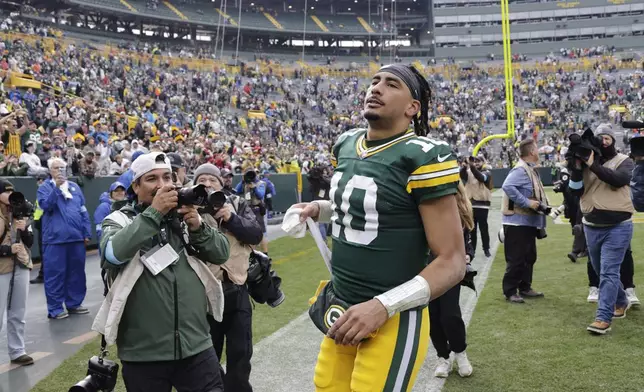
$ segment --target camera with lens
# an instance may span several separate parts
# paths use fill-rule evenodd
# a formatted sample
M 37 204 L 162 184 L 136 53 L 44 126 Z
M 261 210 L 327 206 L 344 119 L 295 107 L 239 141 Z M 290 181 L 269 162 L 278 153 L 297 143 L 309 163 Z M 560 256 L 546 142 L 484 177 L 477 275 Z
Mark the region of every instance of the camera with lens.
M 257 177 L 257 172 L 253 171 L 255 170 L 250 170 L 243 174 L 243 182 L 247 184 L 250 184 L 256 181 Z
M 262 304 L 265 303 L 272 307 L 278 307 L 285 299 L 285 294 L 280 290 L 281 283 L 281 279 L 271 267 L 271 259 L 263 253 L 253 250 L 250 255 L 247 282 L 249 293 L 255 302 Z
M 563 193 L 567 191 L 570 178 L 570 174 L 569 174 L 567 169 L 563 168 L 559 173 L 559 179 L 553 183 L 553 191 L 556 193 Z
M 569 135 L 570 146 L 565 158 L 570 162 L 571 160 L 578 159 L 582 161 L 588 161 L 592 152 L 594 151 L 595 157 L 601 156 L 601 151 L 602 139 L 594 135 L 591 129 L 586 129 L 582 135 L 575 133 Z
M 35 209 L 32 203 L 29 202 L 21 192 L 13 192 L 9 197 L 9 201 L 12 215 L 16 220 L 20 220 L 28 217 L 32 217 L 34 213 Z
M 548 206 L 540 203 L 536 210 L 537 212 L 545 215 L 549 215 L 551 213 L 552 209 L 552 208 Z
M 640 135 L 635 136 L 637 137 L 632 137 L 629 142 L 630 145 L 631 155 L 633 158 L 638 157 L 644 157 L 644 137 Z M 637 129 L 641 131 L 644 130 L 644 121 L 622 121 L 622 127 L 628 129 Z
M 211 207 L 216 210 L 220 209 L 227 202 L 227 196 L 221 191 L 208 191 L 205 185 L 200 184 L 183 188 L 179 187 L 176 189 L 178 194 L 178 205 L 181 206 L 191 205 L 203 207 Z
M 75 385 L 70 388 L 68 392 L 110 392 L 114 390 L 118 377 L 119 366 L 116 362 L 102 358 L 98 356 L 94 356 L 88 360 L 88 366 L 87 377 L 86 377 Z

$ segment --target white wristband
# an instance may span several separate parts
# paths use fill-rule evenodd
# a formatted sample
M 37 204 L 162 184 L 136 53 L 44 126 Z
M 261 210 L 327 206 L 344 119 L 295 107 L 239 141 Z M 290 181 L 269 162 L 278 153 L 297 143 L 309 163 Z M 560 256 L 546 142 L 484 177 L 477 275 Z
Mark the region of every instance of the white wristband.
M 429 303 L 431 296 L 431 290 L 427 281 L 422 277 L 418 275 L 411 280 L 373 298 L 379 300 L 387 310 L 389 318 L 400 312 L 419 307 L 425 306 Z
M 331 201 L 327 200 L 319 200 L 311 202 L 317 204 L 319 211 L 317 222 L 322 223 L 328 223 L 331 221 L 331 217 L 333 213 L 333 209 Z

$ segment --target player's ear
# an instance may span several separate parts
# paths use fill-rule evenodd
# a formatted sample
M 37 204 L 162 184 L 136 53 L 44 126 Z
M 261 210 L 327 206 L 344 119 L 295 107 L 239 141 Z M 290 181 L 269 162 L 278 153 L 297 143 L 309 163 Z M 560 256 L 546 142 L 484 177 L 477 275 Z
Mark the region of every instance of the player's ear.
M 413 118 L 419 113 L 421 107 L 420 102 L 416 100 L 412 100 L 405 113 L 408 117 Z

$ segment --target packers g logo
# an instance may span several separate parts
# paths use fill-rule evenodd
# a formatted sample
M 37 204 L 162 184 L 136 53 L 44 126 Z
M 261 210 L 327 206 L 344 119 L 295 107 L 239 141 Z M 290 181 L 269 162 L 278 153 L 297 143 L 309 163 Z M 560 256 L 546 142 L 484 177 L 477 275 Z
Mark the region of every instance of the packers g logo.
M 331 305 L 327 310 L 325 314 L 324 321 L 327 328 L 329 328 L 344 314 L 345 310 L 341 307 L 337 305 Z

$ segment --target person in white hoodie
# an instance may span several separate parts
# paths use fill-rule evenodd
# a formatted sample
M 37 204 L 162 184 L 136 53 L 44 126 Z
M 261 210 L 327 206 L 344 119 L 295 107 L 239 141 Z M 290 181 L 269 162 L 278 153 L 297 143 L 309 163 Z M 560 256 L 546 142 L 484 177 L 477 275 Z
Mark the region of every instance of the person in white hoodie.
M 19 159 L 19 163 L 27 163 L 29 167 L 27 174 L 30 176 L 36 176 L 40 174 L 48 174 L 48 169 L 43 167 L 42 167 L 40 159 L 36 153 L 36 144 L 33 140 L 29 140 L 26 144 L 26 151 L 22 153 Z

